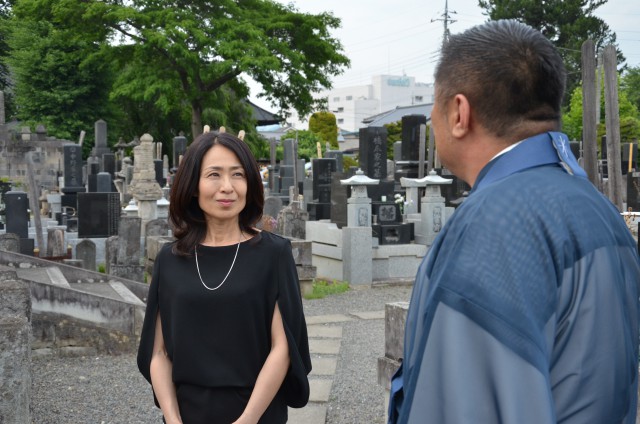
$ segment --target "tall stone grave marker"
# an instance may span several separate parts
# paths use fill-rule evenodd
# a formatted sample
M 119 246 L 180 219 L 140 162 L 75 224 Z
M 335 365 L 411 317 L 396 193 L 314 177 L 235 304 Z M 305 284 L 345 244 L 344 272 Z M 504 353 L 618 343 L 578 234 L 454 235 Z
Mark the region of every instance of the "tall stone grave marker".
M 111 153 L 111 149 L 107 146 L 107 124 L 104 120 L 100 119 L 94 123 L 95 139 L 95 146 L 92 151 L 92 156 L 99 158 L 100 160 L 104 154 Z
M 312 161 L 313 187 L 313 201 L 307 203 L 307 207 L 309 214 L 309 219 L 313 220 L 330 219 L 331 205 L 331 174 L 336 171 L 336 159 L 330 158 L 314 158 Z
M 187 139 L 184 135 L 180 134 L 180 135 L 173 138 L 173 154 L 172 161 L 173 159 L 172 165 L 174 169 L 177 169 L 179 162 L 179 158 L 185 154 L 187 146 Z
M 140 282 L 142 282 L 144 266 L 141 265 L 141 226 L 142 220 L 138 217 L 122 217 L 119 225 L 118 236 L 110 237 L 107 240 L 107 273 Z
M 387 152 L 387 130 L 383 127 L 366 127 L 359 130 L 359 149 L 360 153 L 359 164 L 365 175 L 373 179 L 381 179 L 386 178 L 387 171 L 386 166 Z
M 64 193 L 61 199 L 61 206 L 77 209 L 77 193 L 86 191 L 83 180 L 82 166 L 83 168 L 81 146 L 76 144 L 63 145 L 64 165 L 63 171 L 64 183 L 64 187 L 60 190 Z
M 78 193 L 78 238 L 103 238 L 112 236 L 117 234 L 121 212 L 120 197 L 118 193 L 112 192 L 108 193 Z
M 157 218 L 157 200 L 163 197 L 163 193 L 162 189 L 156 180 L 156 175 L 153 163 L 153 138 L 150 134 L 145 134 L 140 138 L 141 143 L 134 148 L 134 163 L 133 178 L 129 187 L 129 191 L 136 200 L 138 205 L 138 214 L 142 220 L 142 228 L 144 229 L 149 221 Z
M 5 194 L 6 232 L 16 234 L 21 238 L 28 238 L 28 230 L 29 214 L 28 216 L 29 200 L 27 194 L 21 191 L 10 191 Z

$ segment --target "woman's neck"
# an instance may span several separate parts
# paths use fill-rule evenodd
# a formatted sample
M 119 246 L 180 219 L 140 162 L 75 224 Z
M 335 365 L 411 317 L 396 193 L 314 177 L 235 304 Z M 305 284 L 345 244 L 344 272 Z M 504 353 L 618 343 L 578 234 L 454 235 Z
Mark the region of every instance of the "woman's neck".
M 209 222 L 207 226 L 207 231 L 205 236 L 201 243 L 201 244 L 211 246 L 221 246 L 232 245 L 243 241 L 247 236 L 241 231 L 238 221 L 231 223 L 218 223 L 218 224 Z

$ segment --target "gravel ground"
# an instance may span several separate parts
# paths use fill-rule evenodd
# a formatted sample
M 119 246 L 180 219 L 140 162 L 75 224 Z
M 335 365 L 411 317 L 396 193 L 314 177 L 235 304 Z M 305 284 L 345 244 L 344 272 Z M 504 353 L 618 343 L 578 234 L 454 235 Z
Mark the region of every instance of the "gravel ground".
M 81 357 L 70 358 L 34 357 L 32 363 L 32 420 L 34 424 L 132 424 L 161 423 L 161 415 L 153 403 L 149 385 L 138 372 L 134 355 Z M 377 358 L 384 354 L 384 322 L 380 320 L 356 320 L 342 324 L 343 335 L 337 367 L 327 408 L 327 424 L 368 423 L 375 424 L 384 422 L 384 389 L 377 384 Z M 345 293 L 314 300 L 304 300 L 304 309 L 307 316 L 383 310 L 385 303 L 409 300 L 412 287 L 406 286 L 376 287 L 370 288 L 356 287 Z

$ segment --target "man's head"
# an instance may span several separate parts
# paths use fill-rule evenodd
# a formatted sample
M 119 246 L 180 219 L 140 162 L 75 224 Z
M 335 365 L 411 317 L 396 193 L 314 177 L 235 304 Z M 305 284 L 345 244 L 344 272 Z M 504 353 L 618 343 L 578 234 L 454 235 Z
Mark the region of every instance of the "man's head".
M 527 126 L 545 123 L 555 127 L 559 126 L 561 101 L 564 93 L 566 74 L 562 59 L 550 41 L 535 29 L 513 20 L 499 20 L 474 27 L 460 34 L 452 35 L 443 46 L 440 60 L 437 66 L 435 76 L 437 102 L 443 106 L 457 94 L 462 94 L 468 99 L 474 120 L 483 126 L 487 132 L 498 138 L 508 137 L 520 132 Z

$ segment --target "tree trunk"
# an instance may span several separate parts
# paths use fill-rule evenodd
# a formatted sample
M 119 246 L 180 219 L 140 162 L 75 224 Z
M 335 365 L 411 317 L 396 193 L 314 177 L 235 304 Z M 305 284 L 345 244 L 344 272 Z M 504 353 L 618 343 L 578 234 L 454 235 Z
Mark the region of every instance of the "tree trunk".
M 191 127 L 192 135 L 193 139 L 194 139 L 203 133 L 202 114 L 202 106 L 199 104 L 194 102 L 192 105 L 192 114 Z

